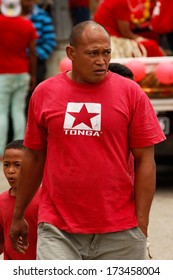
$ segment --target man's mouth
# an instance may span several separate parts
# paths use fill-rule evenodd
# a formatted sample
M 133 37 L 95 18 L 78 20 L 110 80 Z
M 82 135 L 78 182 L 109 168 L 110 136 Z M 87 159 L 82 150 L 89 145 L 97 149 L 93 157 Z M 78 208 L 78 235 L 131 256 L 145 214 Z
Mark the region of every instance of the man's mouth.
M 96 69 L 94 72 L 98 75 L 102 75 L 106 73 L 106 70 L 104 69 Z

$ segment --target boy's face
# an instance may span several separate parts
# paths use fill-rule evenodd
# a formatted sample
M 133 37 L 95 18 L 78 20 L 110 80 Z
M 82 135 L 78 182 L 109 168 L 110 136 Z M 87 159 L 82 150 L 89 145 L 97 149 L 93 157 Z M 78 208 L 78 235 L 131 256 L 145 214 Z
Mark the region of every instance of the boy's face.
M 4 174 L 9 184 L 12 188 L 17 188 L 17 184 L 19 175 L 21 168 L 21 164 L 23 156 L 25 151 L 22 149 L 8 149 L 6 150 L 5 150 L 3 158 L 3 168 Z

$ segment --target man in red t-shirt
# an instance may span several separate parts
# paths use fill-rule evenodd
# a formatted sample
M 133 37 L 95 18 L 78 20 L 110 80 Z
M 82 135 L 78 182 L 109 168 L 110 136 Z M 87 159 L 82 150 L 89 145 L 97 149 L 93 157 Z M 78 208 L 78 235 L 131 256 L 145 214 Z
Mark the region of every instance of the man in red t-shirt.
M 149 99 L 137 83 L 108 70 L 111 54 L 110 37 L 106 30 L 99 24 L 93 21 L 86 21 L 75 26 L 72 31 L 70 43 L 66 48 L 67 56 L 72 62 L 72 70 L 57 75 L 41 83 L 35 90 L 31 98 L 27 125 L 24 143 L 27 148 L 26 155 L 22 163 L 22 176 L 19 184 L 17 200 L 10 232 L 13 248 L 19 252 L 23 252 L 29 248 L 26 233 L 27 226 L 23 217 L 26 205 L 32 198 L 42 180 L 42 188 L 39 212 L 38 242 L 37 259 L 93 259 L 97 260 L 124 259 L 145 259 L 146 251 L 146 242 L 150 208 L 154 193 L 156 170 L 154 159 L 154 144 L 161 142 L 165 139 L 156 115 Z M 132 152 L 135 162 L 135 177 L 129 165 L 130 157 Z M 23 239 L 23 246 L 18 247 L 19 231 Z

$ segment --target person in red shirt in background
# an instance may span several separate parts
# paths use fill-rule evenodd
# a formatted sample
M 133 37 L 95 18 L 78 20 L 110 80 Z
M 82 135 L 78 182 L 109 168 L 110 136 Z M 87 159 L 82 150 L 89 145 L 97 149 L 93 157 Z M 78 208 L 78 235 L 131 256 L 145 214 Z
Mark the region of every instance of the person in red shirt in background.
M 36 40 L 38 37 L 36 30 L 30 20 L 26 19 L 20 15 L 21 13 L 21 6 L 19 0 L 2 0 L 0 7 L 1 12 L 0 17 L 0 30 L 1 34 L 0 53 L 0 159 L 2 159 L 2 155 L 6 144 L 8 140 L 8 132 L 9 110 L 11 113 L 14 136 L 13 134 L 13 139 L 19 139 L 23 138 L 26 124 L 25 111 L 27 93 L 29 88 L 33 90 L 36 84 L 36 68 L 37 60 L 35 52 Z
M 146 33 L 143 32 L 138 27 L 145 23 L 145 30 L 147 26 L 147 21 L 150 17 L 150 14 L 152 10 L 149 5 L 148 0 L 144 0 L 138 1 L 138 4 L 133 6 L 135 3 L 130 0 L 123 0 L 125 1 L 117 0 L 104 0 L 100 5 L 93 16 L 93 19 L 104 26 L 111 36 L 115 36 L 117 37 L 131 39 L 138 43 L 143 45 L 145 47 L 148 57 L 157 56 L 163 56 L 164 53 L 156 41 L 156 37 L 152 35 L 148 28 Z M 137 31 L 137 26 L 139 30 Z M 153 38 L 151 41 L 151 37 Z
M 162 0 L 157 0 L 156 3 L 155 7 L 152 14 L 151 21 L 151 26 L 152 30 L 156 32 L 161 35 L 165 36 L 167 39 L 168 45 L 172 52 L 173 50 L 173 3 L 172 1 Z

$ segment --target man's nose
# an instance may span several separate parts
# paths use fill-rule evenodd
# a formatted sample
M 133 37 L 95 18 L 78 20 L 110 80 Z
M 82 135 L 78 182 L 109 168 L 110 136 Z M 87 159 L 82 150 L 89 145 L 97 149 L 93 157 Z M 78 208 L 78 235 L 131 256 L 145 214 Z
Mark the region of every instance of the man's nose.
M 101 54 L 97 57 L 97 61 L 95 61 L 99 64 L 105 64 L 105 60 L 103 56 Z

